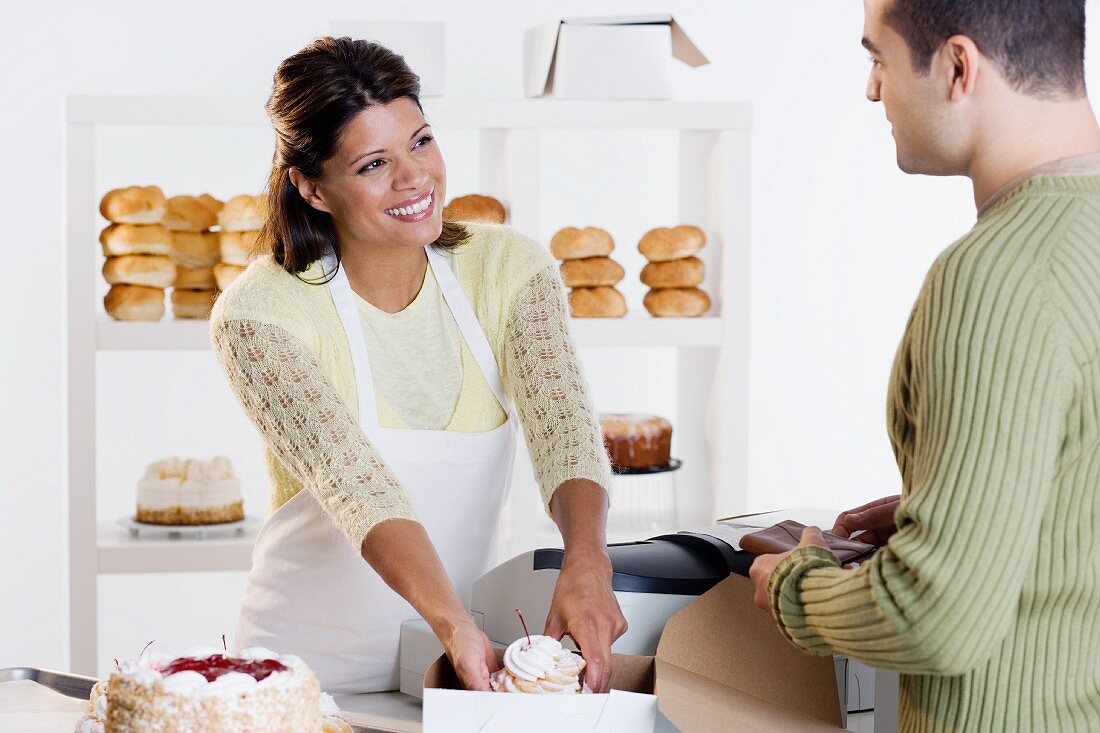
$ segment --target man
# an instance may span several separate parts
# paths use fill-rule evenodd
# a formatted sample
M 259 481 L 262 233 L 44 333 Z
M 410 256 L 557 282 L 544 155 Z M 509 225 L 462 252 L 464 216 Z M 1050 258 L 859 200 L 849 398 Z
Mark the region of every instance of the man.
M 842 514 L 833 530 L 883 545 L 871 560 L 854 569 L 841 569 L 815 529 L 805 531 L 800 548 L 785 555 L 762 555 L 751 568 L 759 605 L 770 609 L 786 637 L 808 653 L 837 653 L 901 673 L 901 731 L 1100 731 L 1100 130 L 1084 92 L 1084 0 L 865 0 L 864 44 L 873 57 L 867 97 L 883 105 L 896 142 L 898 166 L 906 172 L 970 177 L 978 212 L 975 227 L 943 253 L 932 266 L 912 312 L 889 383 L 888 427 L 903 481 L 903 494 Z

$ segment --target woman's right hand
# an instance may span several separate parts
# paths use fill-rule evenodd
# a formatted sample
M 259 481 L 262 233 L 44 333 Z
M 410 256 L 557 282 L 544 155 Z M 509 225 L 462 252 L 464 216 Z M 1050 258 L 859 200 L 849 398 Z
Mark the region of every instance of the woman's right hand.
M 900 501 L 900 495 L 894 495 L 877 500 L 847 511 L 839 515 L 830 534 L 846 538 L 860 531 L 859 536 L 853 539 L 880 547 L 885 545 L 889 539 L 897 530 L 894 517 Z
M 469 690 L 484 691 L 491 691 L 489 676 L 498 669 L 495 653 L 488 638 L 470 619 L 466 618 L 454 625 L 442 641 L 449 659 L 464 687 Z

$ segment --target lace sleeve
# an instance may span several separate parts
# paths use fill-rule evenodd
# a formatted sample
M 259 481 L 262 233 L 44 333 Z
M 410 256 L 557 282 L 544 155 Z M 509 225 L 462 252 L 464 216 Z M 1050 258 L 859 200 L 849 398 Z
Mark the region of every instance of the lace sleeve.
M 568 329 L 568 311 L 556 263 L 535 274 L 514 297 L 507 323 L 505 355 L 505 370 L 523 427 L 535 474 L 547 512 L 554 492 L 566 479 L 585 478 L 594 481 L 610 494 L 611 469 L 602 439 L 602 435 L 576 350 Z
M 384 520 L 395 518 L 416 519 L 406 493 L 369 442 L 354 417 L 325 376 L 316 358 L 301 342 L 277 326 L 250 320 L 238 320 L 216 323 L 212 331 L 215 352 L 231 386 L 247 414 L 277 458 L 311 491 L 357 551 L 369 530 Z

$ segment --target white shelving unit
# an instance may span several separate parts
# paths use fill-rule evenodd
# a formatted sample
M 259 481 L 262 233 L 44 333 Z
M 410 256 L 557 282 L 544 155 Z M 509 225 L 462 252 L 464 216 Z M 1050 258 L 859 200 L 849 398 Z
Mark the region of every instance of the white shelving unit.
M 676 481 L 681 497 L 679 523 L 685 527 L 708 524 L 718 512 L 742 509 L 746 482 L 749 294 L 749 217 L 750 107 L 745 104 L 701 102 L 626 102 L 535 100 L 482 101 L 425 99 L 427 118 L 439 128 L 475 128 L 480 142 L 480 190 L 509 202 L 511 226 L 535 237 L 539 231 L 540 132 L 544 130 L 671 130 L 679 133 L 678 221 L 697 224 L 708 233 L 706 284 L 715 304 L 710 316 L 696 319 L 658 319 L 635 313 L 624 319 L 576 319 L 571 328 L 580 347 L 667 347 L 677 349 L 677 413 L 674 417 L 676 453 L 684 462 Z M 96 352 L 210 349 L 207 322 L 169 321 L 127 324 L 107 319 L 94 295 L 100 254 L 94 245 L 99 229 L 95 160 L 97 128 L 113 125 L 267 126 L 262 99 L 227 97 L 69 96 L 66 101 L 66 192 L 68 252 L 68 336 L 69 618 L 70 668 L 77 673 L 94 674 L 97 656 L 97 578 L 100 574 L 248 570 L 254 535 L 186 543 L 169 540 L 133 539 L 120 527 L 96 521 Z M 539 510 L 536 496 L 513 496 L 508 515 L 509 535 L 514 538 L 539 537 Z

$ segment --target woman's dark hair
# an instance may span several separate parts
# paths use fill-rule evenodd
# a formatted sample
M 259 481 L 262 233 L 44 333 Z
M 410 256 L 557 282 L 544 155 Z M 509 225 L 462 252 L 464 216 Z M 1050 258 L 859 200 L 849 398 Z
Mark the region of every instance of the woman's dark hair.
M 1085 95 L 1084 58 L 1085 34 L 1085 0 L 894 0 L 883 17 L 903 37 L 909 46 L 914 67 L 923 74 L 929 71 L 932 57 L 948 38 L 957 34 L 971 38 L 983 53 L 995 62 L 1015 90 L 1039 98 L 1079 97 Z
M 331 249 L 340 262 L 340 251 L 332 216 L 309 205 L 301 196 L 288 175 L 292 167 L 314 181 L 322 176 L 322 164 L 334 155 L 346 125 L 366 108 L 407 97 L 421 108 L 419 79 L 401 56 L 376 43 L 344 37 L 321 37 L 282 62 L 275 72 L 273 91 L 265 107 L 277 137 L 267 193 L 269 210 L 256 247 L 270 251 L 274 260 L 290 273 L 298 275 Z M 450 249 L 466 241 L 470 235 L 460 224 L 445 221 L 436 245 Z

